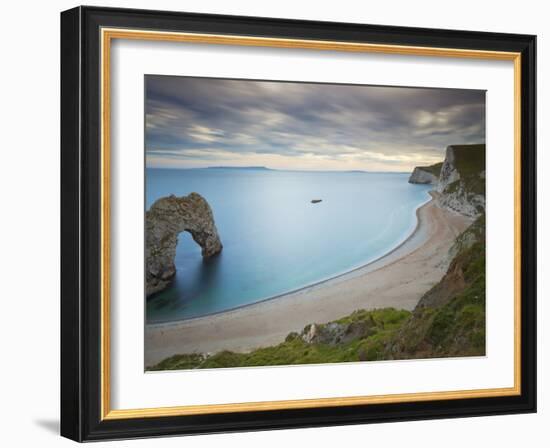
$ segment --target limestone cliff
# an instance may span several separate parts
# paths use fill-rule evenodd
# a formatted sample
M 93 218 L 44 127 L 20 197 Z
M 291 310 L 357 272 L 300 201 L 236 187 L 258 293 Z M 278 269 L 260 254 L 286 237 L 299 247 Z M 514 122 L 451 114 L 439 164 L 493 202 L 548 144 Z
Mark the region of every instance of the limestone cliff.
M 173 195 L 159 199 L 154 203 L 146 213 L 145 225 L 146 245 L 145 255 L 146 263 L 146 296 L 165 289 L 171 282 L 176 272 L 174 261 L 179 232 L 188 231 L 194 240 L 202 249 L 202 258 L 208 258 L 222 251 L 222 245 L 215 224 L 213 214 L 209 205 L 203 197 L 196 193 L 192 193 L 187 196 L 177 197 Z
M 418 184 L 430 184 L 435 185 L 438 181 L 442 163 L 438 163 L 430 166 L 415 167 L 408 181 L 409 183 Z
M 415 168 L 409 179 L 409 183 L 424 184 L 432 184 L 440 194 L 437 196 L 439 205 L 472 218 L 480 216 L 485 210 L 485 144 L 478 144 L 474 145 L 451 145 L 447 147 L 445 159 L 442 163 L 429 166 Z
M 475 145 L 454 145 L 448 146 L 436 190 L 441 193 L 438 199 L 440 206 L 473 218 L 480 216 L 485 210 L 485 144 Z

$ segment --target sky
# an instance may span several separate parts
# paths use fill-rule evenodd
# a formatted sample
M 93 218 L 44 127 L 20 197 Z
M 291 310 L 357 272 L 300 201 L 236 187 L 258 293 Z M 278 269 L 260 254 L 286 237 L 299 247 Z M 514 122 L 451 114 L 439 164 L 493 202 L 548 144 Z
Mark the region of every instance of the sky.
M 443 160 L 446 146 L 454 144 L 485 143 L 485 92 L 478 90 L 438 89 L 238 80 L 146 75 L 145 132 L 146 167 L 177 168 L 198 168 L 216 166 L 264 166 L 275 169 L 318 170 L 411 171 L 415 166 L 432 164 Z

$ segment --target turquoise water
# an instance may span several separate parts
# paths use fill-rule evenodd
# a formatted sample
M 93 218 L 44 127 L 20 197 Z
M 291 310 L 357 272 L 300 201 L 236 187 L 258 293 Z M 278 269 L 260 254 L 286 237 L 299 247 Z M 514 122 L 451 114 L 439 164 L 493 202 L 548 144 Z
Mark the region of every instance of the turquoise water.
M 210 203 L 224 248 L 219 256 L 203 261 L 198 246 L 186 232 L 180 234 L 176 257 L 177 274 L 172 287 L 147 300 L 146 317 L 148 322 L 164 322 L 196 317 L 246 305 L 312 284 L 356 268 L 385 254 L 409 236 L 416 226 L 416 208 L 429 199 L 429 186 L 408 184 L 408 174 L 394 173 L 334 172 L 309 172 L 219 168 L 182 170 L 146 169 L 146 208 L 159 198 L 171 194 L 179 196 L 195 192 L 200 194 Z M 311 199 L 322 199 L 322 203 L 312 204 Z

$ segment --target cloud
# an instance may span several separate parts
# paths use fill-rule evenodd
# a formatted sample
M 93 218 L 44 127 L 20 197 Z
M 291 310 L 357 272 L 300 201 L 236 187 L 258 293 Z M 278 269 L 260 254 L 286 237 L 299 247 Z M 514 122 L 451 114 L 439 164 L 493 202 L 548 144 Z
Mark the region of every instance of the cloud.
M 443 158 L 445 147 L 451 144 L 479 143 L 485 141 L 485 92 L 476 90 L 438 89 L 257 81 L 159 76 L 146 76 L 146 153 L 148 166 L 168 166 L 189 167 L 225 164 L 240 165 L 266 164 L 275 168 L 300 169 L 326 169 L 409 170 L 415 165 L 435 162 Z

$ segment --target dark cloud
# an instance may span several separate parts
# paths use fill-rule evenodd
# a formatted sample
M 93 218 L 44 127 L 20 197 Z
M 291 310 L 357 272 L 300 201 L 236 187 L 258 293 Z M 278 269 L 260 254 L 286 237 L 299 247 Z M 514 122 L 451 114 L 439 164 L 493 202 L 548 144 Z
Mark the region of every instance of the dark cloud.
M 383 169 L 409 168 L 420 162 L 428 163 L 442 158 L 445 147 L 450 144 L 485 142 L 485 91 L 472 90 L 435 89 L 231 80 L 158 76 L 146 76 L 146 146 L 148 165 L 208 166 L 216 161 L 234 164 L 256 164 L 264 159 L 282 167 L 316 168 L 336 164 L 336 168 Z

